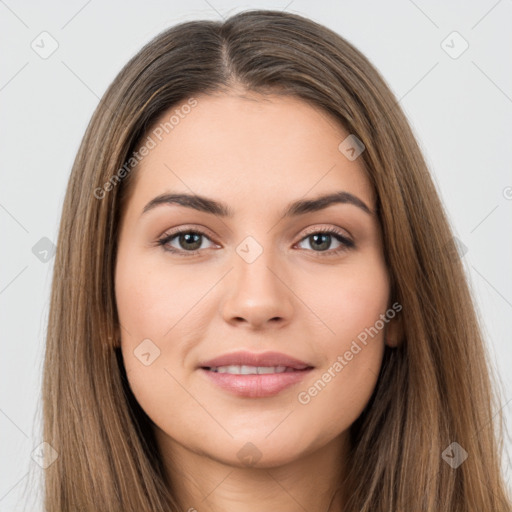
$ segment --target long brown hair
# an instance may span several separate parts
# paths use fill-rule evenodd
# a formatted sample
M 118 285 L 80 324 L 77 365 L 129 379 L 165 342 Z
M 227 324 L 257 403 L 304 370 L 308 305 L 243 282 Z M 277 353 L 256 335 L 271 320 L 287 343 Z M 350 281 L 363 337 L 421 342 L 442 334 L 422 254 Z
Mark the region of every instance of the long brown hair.
M 188 21 L 160 33 L 124 66 L 101 100 L 89 124 L 74 163 L 65 198 L 56 253 L 43 377 L 43 437 L 59 455 L 45 471 L 44 503 L 46 512 L 109 511 L 138 512 L 179 511 L 177 500 L 165 482 L 162 460 L 151 431 L 151 423 L 130 392 L 118 344 L 119 327 L 114 294 L 114 267 L 120 214 L 136 171 L 134 155 L 149 130 L 168 109 L 191 98 L 240 86 L 251 92 L 293 95 L 332 115 L 366 146 L 361 158 L 375 193 L 394 299 L 402 305 L 402 341 L 396 349 L 387 347 L 375 391 L 365 410 L 351 428 L 352 446 L 345 512 L 435 511 L 442 512 L 503 512 L 511 510 L 500 467 L 502 418 L 494 415 L 499 406 L 483 340 L 462 264 L 453 248 L 451 229 L 417 142 L 397 101 L 379 73 L 355 47 L 331 30 L 301 16 L 277 11 L 255 10 L 239 13 L 224 21 Z M 454 441 L 468 454 L 467 459 L 455 469 L 443 455 Z

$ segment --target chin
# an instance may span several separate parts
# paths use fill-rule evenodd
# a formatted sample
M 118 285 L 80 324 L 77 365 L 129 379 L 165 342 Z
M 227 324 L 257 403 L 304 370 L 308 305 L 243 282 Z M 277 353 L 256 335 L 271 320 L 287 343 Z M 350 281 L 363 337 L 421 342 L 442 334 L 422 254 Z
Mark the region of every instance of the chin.
M 291 436 L 285 431 L 279 436 L 277 432 L 271 433 L 269 437 L 265 438 L 266 433 L 253 436 L 238 435 L 233 439 L 225 443 L 220 443 L 217 445 L 219 449 L 214 452 L 211 451 L 211 443 L 208 447 L 208 451 L 207 455 L 211 458 L 228 465 L 243 468 L 251 468 L 260 469 L 278 467 L 291 463 L 314 450 L 313 446 L 305 444 L 303 436 L 299 435 L 299 431 L 296 430 L 297 436 Z

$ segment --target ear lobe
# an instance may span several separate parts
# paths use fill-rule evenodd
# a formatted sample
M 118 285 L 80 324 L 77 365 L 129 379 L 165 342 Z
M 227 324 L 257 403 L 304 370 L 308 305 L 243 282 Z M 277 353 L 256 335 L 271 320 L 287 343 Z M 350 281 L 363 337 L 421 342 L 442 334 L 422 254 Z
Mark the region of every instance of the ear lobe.
M 391 348 L 395 348 L 401 345 L 403 338 L 404 334 L 403 323 L 400 314 L 394 318 L 390 320 L 386 327 L 385 334 L 385 344 Z
M 121 341 L 120 330 L 118 325 L 117 325 L 113 328 L 113 332 L 110 332 L 108 336 L 108 341 L 111 347 L 114 348 L 120 348 L 121 346 Z
M 114 341 L 114 345 L 116 348 L 120 348 L 121 346 L 121 333 L 119 328 L 116 324 Z

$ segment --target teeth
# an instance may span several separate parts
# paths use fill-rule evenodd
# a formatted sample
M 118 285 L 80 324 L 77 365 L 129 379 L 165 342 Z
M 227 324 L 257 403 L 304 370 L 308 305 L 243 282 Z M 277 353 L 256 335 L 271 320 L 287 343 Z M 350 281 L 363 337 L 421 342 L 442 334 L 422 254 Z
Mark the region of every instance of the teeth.
M 227 366 L 213 367 L 208 370 L 221 373 L 237 374 L 242 375 L 263 374 L 282 373 L 286 372 L 295 371 L 293 369 L 285 366 L 269 367 L 259 367 L 243 365 L 231 365 Z

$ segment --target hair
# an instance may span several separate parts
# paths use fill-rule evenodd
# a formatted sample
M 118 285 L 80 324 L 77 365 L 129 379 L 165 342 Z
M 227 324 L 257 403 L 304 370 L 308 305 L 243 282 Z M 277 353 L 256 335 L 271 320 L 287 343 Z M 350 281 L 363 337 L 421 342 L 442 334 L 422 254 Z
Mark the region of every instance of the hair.
M 334 118 L 367 148 L 359 157 L 374 191 L 393 299 L 402 305 L 402 337 L 397 347 L 386 347 L 378 381 L 369 403 L 350 429 L 351 441 L 345 512 L 424 511 L 453 512 L 510 511 L 510 504 L 501 470 L 503 417 L 493 411 L 499 409 L 493 373 L 464 269 L 455 252 L 451 227 L 415 137 L 396 98 L 369 60 L 344 38 L 318 23 L 295 14 L 268 10 L 247 10 L 222 21 L 188 21 L 165 30 L 148 43 L 124 66 L 99 102 L 85 133 L 72 168 L 63 206 L 54 268 L 42 384 L 43 436 L 59 455 L 44 473 L 44 503 L 46 512 L 91 511 L 104 510 L 130 512 L 179 511 L 178 499 L 166 480 L 162 459 L 152 433 L 151 422 L 132 395 L 117 342 L 119 326 L 114 293 L 114 273 L 120 217 L 137 171 L 119 173 L 149 131 L 169 108 L 196 96 L 239 89 L 260 94 L 282 94 L 299 98 Z M 444 461 L 441 453 L 455 441 L 470 455 L 456 470 Z

